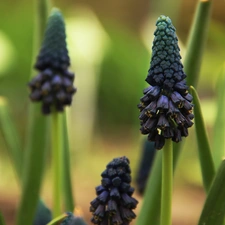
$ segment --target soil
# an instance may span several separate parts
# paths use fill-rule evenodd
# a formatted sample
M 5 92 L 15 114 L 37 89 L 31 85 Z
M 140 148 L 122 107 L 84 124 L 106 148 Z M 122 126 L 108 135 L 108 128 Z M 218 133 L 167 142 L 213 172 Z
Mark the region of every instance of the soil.
M 173 225 L 193 225 L 197 224 L 199 216 L 203 206 L 205 197 L 203 189 L 198 187 L 192 187 L 187 186 L 183 187 L 174 187 L 173 206 Z M 15 223 L 16 212 L 16 208 L 18 201 L 18 196 L 16 196 L 5 194 L 7 195 L 0 195 L 0 210 L 3 214 L 5 218 L 7 225 L 14 225 Z M 87 221 L 90 221 L 91 215 L 88 211 L 89 207 L 89 202 L 92 200 L 93 196 L 92 197 L 85 195 L 81 195 L 77 196 L 77 202 L 81 209 L 88 209 L 85 211 L 83 211 L 83 215 L 88 224 L 92 224 Z M 136 210 L 136 214 L 138 215 L 138 211 L 140 210 L 142 199 L 140 196 L 134 196 L 139 199 L 139 204 Z M 135 224 L 135 220 L 134 222 L 131 224 Z

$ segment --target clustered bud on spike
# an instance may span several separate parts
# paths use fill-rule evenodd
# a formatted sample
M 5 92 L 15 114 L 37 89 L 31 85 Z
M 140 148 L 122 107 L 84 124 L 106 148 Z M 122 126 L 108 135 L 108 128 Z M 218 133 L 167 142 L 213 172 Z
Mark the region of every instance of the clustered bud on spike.
M 97 186 L 96 189 L 97 198 L 96 198 L 91 202 L 90 211 L 92 212 L 93 216 L 91 220 L 93 224 L 100 225 L 128 225 L 136 216 L 132 210 L 136 208 L 138 201 L 132 197 L 131 197 L 135 189 L 130 186 L 131 178 L 131 171 L 129 165 L 129 160 L 125 157 L 114 158 L 108 165 L 101 175 L 102 176 L 101 185 Z
M 150 67 L 146 81 L 152 86 L 150 86 L 143 90 L 144 95 L 140 100 L 141 102 L 138 106 L 141 112 L 139 117 L 141 126 L 140 131 L 141 129 L 142 134 L 148 134 L 148 139 L 155 142 L 155 149 L 161 149 L 165 143 L 165 139 L 171 138 L 175 142 L 181 141 L 182 137 L 188 136 L 188 128 L 192 126 L 194 122 L 190 121 L 195 117 L 192 113 L 193 106 L 192 101 L 192 97 L 188 92 L 188 87 L 185 80 L 186 76 L 183 70 L 183 66 L 181 62 L 180 50 L 178 46 L 178 40 L 176 35 L 174 26 L 169 18 L 165 16 L 160 16 L 156 23 L 157 28 L 154 34 L 155 36 L 152 49 L 152 58 L 150 63 Z
M 68 55 L 68 51 L 66 45 L 66 41 L 65 26 L 64 21 L 62 15 L 59 11 L 55 9 L 49 18 L 47 26 L 45 33 L 43 44 L 36 62 L 35 68 L 41 72 L 30 81 L 28 85 L 31 91 L 30 98 L 33 101 L 42 101 L 42 110 L 43 114 L 49 114 L 53 105 L 57 111 L 63 111 L 65 105 L 70 105 L 72 101 L 72 96 L 76 92 L 76 88 L 73 85 L 74 77 L 74 73 L 69 72 L 68 68 L 70 65 L 70 59 Z

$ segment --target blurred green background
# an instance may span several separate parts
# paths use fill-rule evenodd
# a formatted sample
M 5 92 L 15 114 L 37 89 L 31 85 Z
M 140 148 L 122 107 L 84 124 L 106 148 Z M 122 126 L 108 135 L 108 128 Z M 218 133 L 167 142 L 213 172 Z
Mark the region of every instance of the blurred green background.
M 115 157 L 125 155 L 130 159 L 134 177 L 138 166 L 143 138 L 139 132 L 138 110 L 136 106 L 147 84 L 145 80 L 149 66 L 155 21 L 159 15 L 163 14 L 171 17 L 176 28 L 182 57 L 185 57 L 185 48 L 189 31 L 197 3 L 193 0 L 186 1 L 173 0 L 169 1 L 155 0 L 142 0 L 138 1 L 130 0 L 99 1 L 87 0 L 65 0 L 63 1 L 55 1 L 51 4 L 60 8 L 65 17 L 68 38 L 67 39 L 71 60 L 71 70 L 76 72 L 75 85 L 78 89 L 71 108 L 67 111 L 70 136 L 72 171 L 73 176 L 74 190 L 76 201 L 88 222 L 91 217 L 89 211 L 89 203 L 95 196 L 94 187 L 100 183 L 100 174 L 104 169 L 106 164 Z M 11 115 L 18 130 L 23 144 L 24 142 L 27 124 L 27 114 L 29 102 L 27 84 L 31 73 L 34 35 L 34 1 L 24 0 L 9 1 L 3 0 L 0 3 L 0 95 L 7 98 Z M 216 86 L 219 81 L 219 73 L 225 61 L 225 26 L 224 1 L 214 1 L 208 39 L 204 53 L 199 82 L 197 89 L 201 99 L 205 121 L 211 143 L 213 139 L 213 127 L 216 111 L 217 90 Z M 174 224 L 192 225 L 196 223 L 204 201 L 200 172 L 197 156 L 194 127 L 190 129 L 190 136 L 186 141 L 175 178 L 173 214 Z M 7 151 L 2 133 L 0 131 L 0 209 L 7 218 L 9 225 L 14 222 L 16 206 L 19 200 L 20 192 Z M 50 162 L 48 162 L 45 179 L 42 190 L 43 197 L 51 207 L 51 179 Z M 137 196 L 141 202 L 141 197 Z

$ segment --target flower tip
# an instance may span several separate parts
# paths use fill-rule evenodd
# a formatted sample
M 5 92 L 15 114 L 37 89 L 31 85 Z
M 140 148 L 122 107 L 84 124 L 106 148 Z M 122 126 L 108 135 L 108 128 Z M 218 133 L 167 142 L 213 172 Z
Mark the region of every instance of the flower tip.
M 62 14 L 60 10 L 61 9 L 56 8 L 58 7 L 53 7 L 55 8 L 52 8 L 50 16 L 62 16 Z
M 156 24 L 158 24 L 160 22 L 164 21 L 168 23 L 168 24 L 172 24 L 172 23 L 171 19 L 167 16 L 163 15 L 160 15 L 157 20 Z

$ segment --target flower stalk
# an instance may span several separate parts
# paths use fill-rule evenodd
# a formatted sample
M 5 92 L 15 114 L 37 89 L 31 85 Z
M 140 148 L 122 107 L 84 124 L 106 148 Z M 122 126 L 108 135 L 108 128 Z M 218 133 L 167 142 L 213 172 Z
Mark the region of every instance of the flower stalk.
M 63 145 L 63 191 L 64 197 L 65 211 L 73 211 L 75 207 L 75 203 L 74 199 L 72 183 L 71 170 L 70 156 L 69 141 L 67 125 L 67 118 L 66 113 L 63 113 L 63 139 L 62 137 Z
M 52 144 L 52 158 L 53 178 L 53 185 L 54 183 L 53 190 L 53 217 L 58 217 L 61 213 L 62 199 L 61 197 L 63 192 L 62 189 L 62 178 L 63 158 L 63 149 L 62 136 L 63 138 L 62 129 L 62 114 L 58 113 L 59 112 L 54 111 L 51 116 L 52 118 L 51 128 L 52 132 L 52 136 L 51 140 Z
M 171 215 L 172 209 L 172 201 L 173 181 L 173 146 L 172 141 L 168 139 L 165 144 L 162 155 L 162 185 L 161 204 L 161 225 L 171 225 L 172 223 L 172 219 Z

